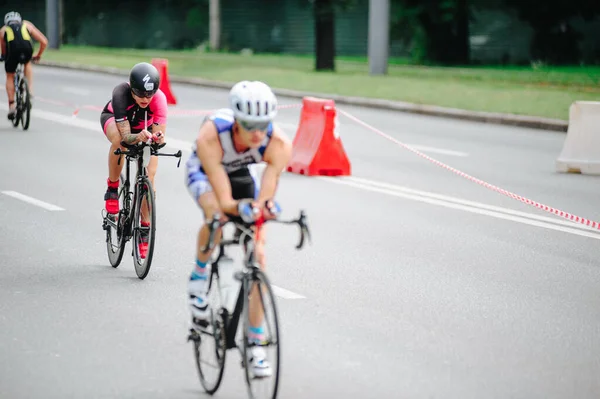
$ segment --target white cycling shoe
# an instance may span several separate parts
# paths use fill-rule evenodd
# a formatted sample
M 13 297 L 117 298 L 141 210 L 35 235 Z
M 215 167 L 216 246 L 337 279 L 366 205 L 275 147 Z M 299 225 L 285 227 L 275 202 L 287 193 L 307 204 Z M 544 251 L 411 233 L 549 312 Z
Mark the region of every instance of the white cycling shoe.
M 199 327 L 206 327 L 210 314 L 210 309 L 207 295 L 208 287 L 208 280 L 196 275 L 192 275 L 188 284 L 189 306 L 192 316 L 192 322 Z
M 271 366 L 266 358 L 266 354 L 265 349 L 259 346 L 255 346 L 250 349 L 248 361 L 248 365 L 249 369 L 255 378 L 262 378 L 271 377 L 273 372 Z

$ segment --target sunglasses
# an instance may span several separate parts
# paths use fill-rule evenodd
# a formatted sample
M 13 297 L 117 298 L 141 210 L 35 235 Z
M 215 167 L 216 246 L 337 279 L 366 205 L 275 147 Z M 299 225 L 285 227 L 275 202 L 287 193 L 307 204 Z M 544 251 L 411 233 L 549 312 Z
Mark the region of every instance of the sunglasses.
M 243 129 L 251 132 L 257 130 L 264 131 L 268 129 L 270 122 L 256 122 L 238 121 L 240 125 Z
M 155 92 L 153 91 L 144 91 L 136 89 L 132 89 L 133 94 L 141 98 L 151 98 L 154 96 Z

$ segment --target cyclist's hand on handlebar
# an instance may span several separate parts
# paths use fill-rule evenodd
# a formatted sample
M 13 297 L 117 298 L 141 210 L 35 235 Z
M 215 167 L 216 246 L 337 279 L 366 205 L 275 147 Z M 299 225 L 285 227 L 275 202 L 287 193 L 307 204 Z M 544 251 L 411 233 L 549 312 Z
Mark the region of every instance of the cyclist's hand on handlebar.
M 266 200 L 262 205 L 261 209 L 262 213 L 263 216 L 265 220 L 269 220 L 277 218 L 281 212 L 281 209 L 278 203 L 273 200 Z M 261 204 L 256 204 L 259 205 Z
M 247 224 L 255 221 L 262 216 L 265 220 L 269 220 L 277 218 L 281 210 L 278 204 L 272 200 L 268 200 L 261 204 L 261 203 L 247 199 L 238 201 L 238 212 L 240 216 Z
M 163 144 L 165 140 L 164 139 L 164 135 L 163 133 L 159 131 L 159 132 L 152 134 L 152 142 L 155 143 L 159 144 Z
M 148 143 L 152 141 L 153 135 L 147 130 L 145 129 L 138 133 L 138 138 L 137 142 L 141 142 Z
M 255 202 L 249 199 L 244 199 L 237 202 L 237 210 L 239 215 L 243 221 L 247 223 L 251 223 L 255 221 L 260 215 L 260 209 Z

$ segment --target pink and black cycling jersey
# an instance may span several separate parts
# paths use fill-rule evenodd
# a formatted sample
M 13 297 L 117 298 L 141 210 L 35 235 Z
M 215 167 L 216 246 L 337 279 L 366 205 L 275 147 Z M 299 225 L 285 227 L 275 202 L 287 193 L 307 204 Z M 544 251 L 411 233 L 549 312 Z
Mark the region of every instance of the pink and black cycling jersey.
M 163 92 L 159 89 L 152 98 L 147 108 L 142 108 L 138 106 L 133 98 L 130 87 L 129 82 L 124 82 L 115 87 L 112 94 L 112 99 L 107 103 L 102 112 L 102 116 L 114 116 L 116 122 L 129 121 L 132 133 L 138 133 L 144 129 L 150 127 L 154 124 L 165 124 L 167 120 L 168 107 L 166 97 Z M 143 126 L 146 121 L 147 125 Z

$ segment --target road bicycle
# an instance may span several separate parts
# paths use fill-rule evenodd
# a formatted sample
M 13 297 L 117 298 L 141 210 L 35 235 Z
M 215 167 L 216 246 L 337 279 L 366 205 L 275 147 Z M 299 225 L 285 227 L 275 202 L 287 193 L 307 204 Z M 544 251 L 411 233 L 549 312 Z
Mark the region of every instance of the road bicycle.
M 144 279 L 150 271 L 155 243 L 156 225 L 156 216 L 155 193 L 147 174 L 146 168 L 152 156 L 169 156 L 179 158 L 178 168 L 181 162 L 182 150 L 172 154 L 158 153 L 166 144 L 150 143 L 139 143 L 131 146 L 121 141 L 121 146 L 127 150 L 116 149 L 113 153 L 119 157 L 119 164 L 124 155 L 126 160 L 125 171 L 120 177 L 120 186 L 118 191 L 119 213 L 115 215 L 109 214 L 103 214 L 103 228 L 106 232 L 106 240 L 108 257 L 111 265 L 115 268 L 119 266 L 123 256 L 126 243 L 132 239 L 132 254 L 136 273 L 139 279 Z M 136 161 L 137 169 L 134 182 L 130 182 L 130 165 L 132 161 Z
M 209 299 L 210 315 L 203 326 L 195 326 L 190 329 L 188 340 L 193 342 L 195 360 L 200 381 L 207 394 L 214 394 L 220 386 L 224 370 L 226 354 L 229 349 L 237 348 L 240 352 L 249 396 L 253 399 L 260 397 L 259 391 L 264 387 L 267 393 L 264 397 L 276 398 L 279 384 L 280 370 L 280 334 L 278 317 L 273 289 L 265 272 L 260 269 L 255 257 L 255 243 L 259 238 L 252 227 L 259 227 L 268 221 L 261 217 L 254 223 L 244 223 L 239 216 L 228 215 L 228 220 L 222 222 L 218 214 L 209 223 L 209 241 L 203 250 L 205 253 L 214 248 L 214 241 L 217 231 L 229 223 L 235 225 L 235 233 L 232 239 L 220 241 L 218 249 L 212 254 L 211 271 L 209 282 Z M 253 375 L 249 365 L 250 352 L 256 345 L 266 350 L 272 349 L 272 353 L 266 356 L 273 372 L 270 377 L 260 378 Z M 262 307 L 264 336 L 258 343 L 248 335 L 250 324 L 249 301 L 251 296 L 257 299 Z M 220 273 L 220 263 L 233 261 L 225 253 L 225 247 L 243 244 L 245 256 L 243 262 L 243 269 L 234 273 L 233 277 L 224 275 L 233 270 L 229 268 Z M 298 224 L 300 231 L 300 239 L 295 249 L 302 249 L 306 237 L 310 242 L 310 234 L 304 211 L 300 211 L 298 219 L 288 220 L 271 219 L 268 223 Z M 233 311 L 228 305 L 225 280 L 230 277 L 240 285 Z M 237 330 L 242 317 L 242 328 Z
M 18 64 L 15 74 L 14 82 L 15 84 L 15 99 L 16 111 L 14 119 L 12 121 L 14 127 L 17 127 L 21 123 L 23 130 L 27 130 L 30 124 L 31 108 L 31 103 L 29 87 L 26 77 L 24 75 L 24 64 Z

